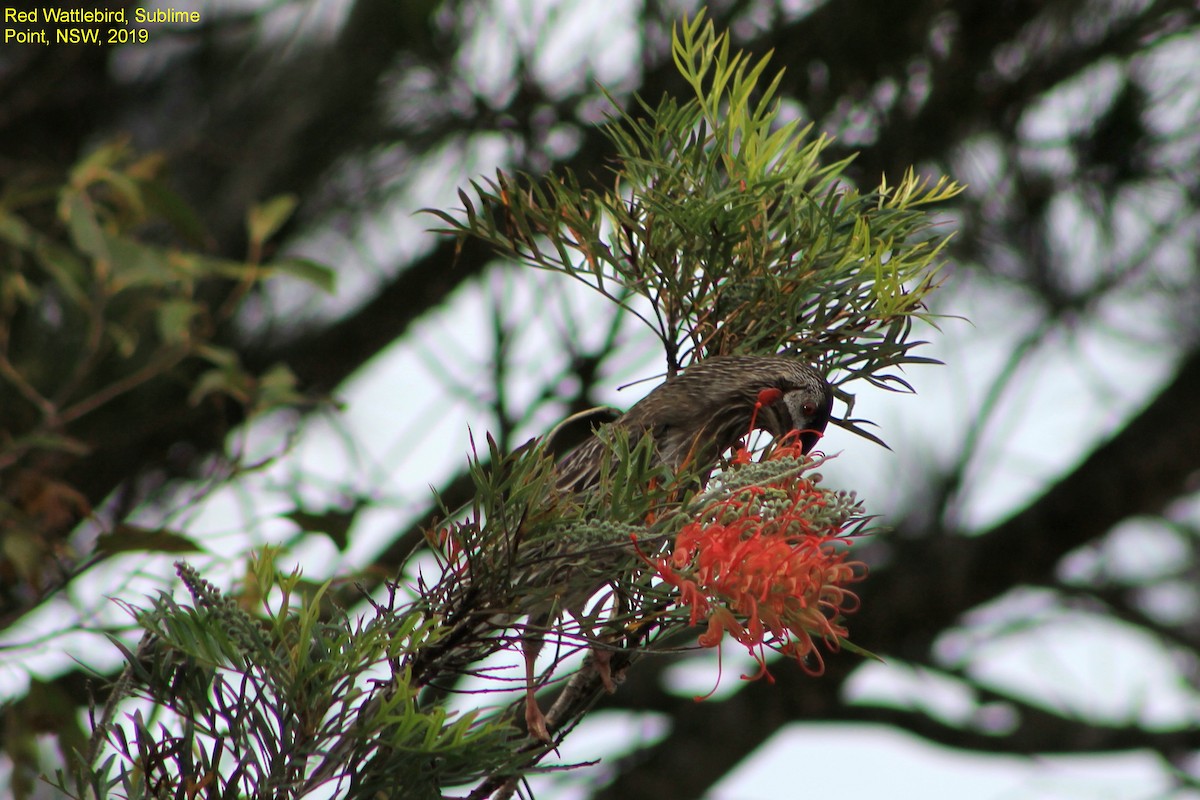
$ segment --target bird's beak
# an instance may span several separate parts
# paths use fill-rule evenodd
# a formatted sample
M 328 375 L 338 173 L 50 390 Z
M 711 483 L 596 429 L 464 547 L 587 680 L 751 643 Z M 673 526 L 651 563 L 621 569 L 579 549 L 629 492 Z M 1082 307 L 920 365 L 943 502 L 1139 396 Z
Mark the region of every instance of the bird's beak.
M 802 452 L 806 455 L 810 453 L 816 446 L 823 434 L 814 430 L 805 430 L 800 432 L 799 437 L 801 444 Z

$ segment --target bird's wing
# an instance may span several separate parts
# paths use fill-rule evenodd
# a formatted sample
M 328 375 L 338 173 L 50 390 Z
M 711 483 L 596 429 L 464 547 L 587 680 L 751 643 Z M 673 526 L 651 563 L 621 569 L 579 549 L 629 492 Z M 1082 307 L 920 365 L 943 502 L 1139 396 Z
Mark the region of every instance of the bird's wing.
M 599 472 L 605 444 L 601 438 L 593 435 L 569 453 L 557 464 L 556 469 L 558 474 L 557 485 L 560 490 L 577 492 L 596 484 L 599 479 Z

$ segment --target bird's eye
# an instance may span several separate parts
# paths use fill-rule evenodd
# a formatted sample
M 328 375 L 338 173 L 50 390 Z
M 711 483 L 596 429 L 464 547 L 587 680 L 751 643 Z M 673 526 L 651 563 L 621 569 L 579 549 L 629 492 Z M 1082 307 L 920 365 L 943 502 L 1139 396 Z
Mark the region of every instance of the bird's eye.
M 815 415 L 817 408 L 816 403 L 812 401 L 807 401 L 802 408 L 803 413 L 806 417 L 811 418 Z

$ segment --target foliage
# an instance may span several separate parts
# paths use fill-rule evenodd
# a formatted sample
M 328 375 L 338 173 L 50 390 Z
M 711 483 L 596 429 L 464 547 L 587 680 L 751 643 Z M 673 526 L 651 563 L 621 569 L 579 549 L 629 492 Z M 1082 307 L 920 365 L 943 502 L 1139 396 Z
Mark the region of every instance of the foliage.
M 457 717 L 446 706 L 464 678 L 492 678 L 488 657 L 519 643 L 553 641 L 556 656 L 535 681 L 548 684 L 570 654 L 586 651 L 592 668 L 575 672 L 546 716 L 559 741 L 642 653 L 677 649 L 686 630 L 703 622 L 710 628 L 699 644 L 714 646 L 726 630 L 750 648 L 775 648 L 819 672 L 818 640 L 835 649 L 845 642 L 844 614 L 854 606 L 845 584 L 862 577 L 858 564 L 844 562 L 845 548 L 867 521 L 858 502 L 820 487 L 812 461 L 785 447 L 757 463 L 743 449 L 708 488 L 694 470 L 675 475 L 654 466 L 652 440 L 631 441 L 610 429 L 598 488 L 579 495 L 562 494 L 542 442 L 503 454 L 489 435 L 487 454 L 472 459 L 473 502 L 429 535 L 444 560 L 435 578 L 397 585 L 362 618 L 328 602 L 328 585 L 304 595 L 298 574 L 276 575 L 270 555 L 256 561 L 240 597 L 223 595 L 188 566 L 179 567 L 192 604 L 161 595 L 147 612 L 132 610 L 145 634 L 97 727 L 106 735 L 57 785 L 77 797 L 300 796 L 325 786 L 350 796 L 435 797 L 455 785 L 474 785 L 474 797 L 510 793 L 556 746 L 527 736 L 508 694 Z M 958 188 L 943 179 L 930 188 L 910 171 L 898 185 L 860 194 L 841 175 L 846 162 L 823 166 L 824 137 L 808 143 L 797 121 L 781 122 L 776 79 L 759 91 L 766 59 L 753 64 L 699 18 L 680 27 L 673 44 L 677 67 L 697 96 L 682 104 L 671 98 L 613 118 L 605 129 L 619 158 L 611 192 L 585 191 L 569 172 L 541 187 L 521 176 L 477 184 L 479 208 L 463 193 L 466 221 L 435 211 L 458 235 L 475 237 L 530 265 L 578 277 L 650 324 L 664 343 L 670 370 L 715 354 L 789 352 L 878 385 L 908 387 L 890 368 L 920 362 L 908 333 L 933 288 L 943 239 L 928 238 L 926 205 L 953 196 Z M 141 262 L 172 266 L 156 280 L 134 271 L 127 286 L 148 292 L 162 372 L 196 359 L 208 367 L 192 377 L 190 396 L 198 404 L 219 393 L 255 411 L 258 390 L 283 386 L 271 403 L 295 401 L 286 381 L 252 380 L 212 338 L 244 294 L 272 268 L 260 264 L 263 246 L 295 204 L 285 197 L 250 213 L 251 259 L 240 265 L 123 241 L 122 270 Z M 115 234 L 71 204 L 64 219 L 97 274 L 107 280 L 124 205 L 103 218 Z M 235 281 L 226 303 L 210 309 L 197 300 L 205 278 Z M 127 696 L 149 702 L 153 712 L 117 720 L 117 707 Z M 712 551 L 758 549 L 714 572 Z M 43 390 L 30 382 L 24 393 L 34 407 Z M 106 300 L 127 289 L 100 282 Z M 101 322 L 100 342 L 122 341 Z M 137 317 L 110 325 L 119 332 L 145 320 Z M 480 692 L 504 690 L 503 680 Z
M 617 155 L 612 190 L 590 191 L 568 170 L 542 182 L 518 175 L 473 183 L 476 199 L 461 191 L 461 216 L 433 209 L 447 233 L 482 241 L 520 263 L 579 279 L 651 326 L 664 346 L 669 372 L 710 355 L 789 352 L 843 373 L 839 384 L 859 377 L 886 388 L 909 388 L 890 368 L 927 360 L 912 354 L 911 321 L 927 317 L 922 301 L 937 285 L 938 256 L 947 239 L 930 238 L 927 205 L 953 197 L 960 188 L 943 178 L 930 188 L 910 170 L 898 185 L 860 194 L 841 175 L 847 162 L 822 165 L 823 137 L 809 143 L 798 121 L 780 122 L 782 106 L 774 97 L 781 76 L 759 87 L 768 59 L 752 63 L 699 17 L 678 27 L 673 42 L 674 62 L 695 96 L 682 104 L 667 95 L 655 107 L 639 98 L 637 112 L 618 112 L 603 129 Z M 593 668 L 574 673 L 545 718 L 562 737 L 611 682 L 610 670 L 624 670 L 642 653 L 672 646 L 681 630 L 704 621 L 710 627 L 700 644 L 717 645 L 724 629 L 750 648 L 777 648 L 818 673 L 821 663 L 814 639 L 838 648 L 846 639 L 841 614 L 855 605 L 844 584 L 862 577 L 861 565 L 843 562 L 847 533 L 865 526 L 862 508 L 800 476 L 813 465 L 805 459 L 752 463 L 745 451 L 729 463 L 723 481 L 759 470 L 748 486 L 697 491 L 697 475 L 653 473 L 647 439 L 631 443 L 609 430 L 609 457 L 599 489 L 568 498 L 555 491 L 553 469 L 536 445 L 505 457 L 490 440 L 489 469 L 477 458 L 471 470 L 476 496 L 465 516 L 439 531 L 434 542 L 446 552 L 445 578 L 421 593 L 450 629 L 441 646 L 419 658 L 417 671 L 481 676 L 483 659 L 503 646 L 487 624 L 518 625 L 526 644 L 552 636 L 559 656 L 586 649 Z M 733 536 L 706 550 L 731 503 L 743 510 L 746 518 L 722 529 Z M 709 556 L 717 549 L 730 558 L 752 546 L 757 549 L 716 570 Z M 760 504 L 759 493 L 783 496 L 782 504 Z M 533 741 L 529 765 L 547 753 Z M 551 681 L 559 659 L 537 678 Z M 499 780 L 481 786 L 481 795 L 504 784 Z M 540 631 L 543 618 L 563 622 Z M 674 541 L 673 556 L 659 556 Z
M 1200 21 L 1196 3 L 1050 3 L 720 3 L 711 8 L 739 45 L 785 66 L 780 121 L 799 117 L 835 138 L 819 157 L 832 164 L 859 150 L 840 178 L 865 192 L 909 163 L 967 178 L 972 187 L 953 204 L 955 287 L 930 305 L 970 307 L 978 324 L 940 343 L 953 370 L 907 371 L 923 398 L 902 402 L 906 428 L 886 432 L 898 454 L 832 468 L 861 476 L 876 508 L 896 509 L 897 535 L 853 549 L 873 563 L 872 579 L 854 587 L 865 608 L 849 620 L 854 637 L 885 654 L 902 687 L 878 696 L 853 691 L 876 667 L 840 655 L 818 681 L 785 662 L 770 664 L 778 686 L 757 684 L 699 705 L 673 695 L 676 658 L 644 659 L 604 707 L 627 755 L 545 789 L 602 798 L 702 797 L 743 764 L 787 726 L 796 760 L 819 738 L 841 753 L 805 783 L 839 782 L 864 751 L 831 743 L 813 719 L 886 725 L 923 749 L 993 761 L 1023 782 L 1088 794 L 1089 772 L 1061 768 L 1122 752 L 1137 776 L 1104 783 L 1106 794 L 1188 796 L 1197 789 L 1195 680 L 1197 638 L 1195 458 L 1200 446 L 1196 209 L 1200 180 L 1195 70 Z M 629 94 L 638 84 L 653 107 L 664 91 L 686 101 L 667 35 L 677 4 L 622 4 L 596 26 L 593 3 L 552 2 L 515 16 L 504 3 L 356 3 L 346 16 L 294 15 L 294 4 L 215 4 L 199 26 L 164 26 L 146 47 L 15 48 L 0 75 L 0 185 L 4 201 L 40 194 L 14 212 L 31 227 L 72 248 L 54 201 L 74 159 L 124 129 L 171 157 L 173 185 L 202 213 L 209 238 L 149 229 L 137 241 L 244 261 L 247 205 L 283 192 L 304 200 L 277 238 L 295 245 L 350 243 L 345 270 L 370 270 L 371 298 L 352 291 L 303 320 L 247 295 L 258 326 L 218 336 L 257 376 L 271 363 L 287 363 L 304 387 L 327 391 L 374 359 L 421 351 L 430 379 L 412 381 L 438 403 L 437 418 L 489 427 L 505 453 L 563 413 L 584 410 L 642 359 L 645 340 L 615 308 L 574 307 L 573 282 L 497 264 L 486 247 L 420 238 L 407 211 L 487 162 L 541 176 L 550 165 L 570 164 L 585 186 L 614 162 L 594 124 L 601 80 L 637 119 Z M 71 527 L 90 503 L 104 524 L 104 552 L 184 552 L 209 545 L 175 491 L 196 495 L 228 473 L 212 456 L 239 447 L 237 404 L 222 394 L 190 407 L 192 371 L 186 363 L 78 420 L 73 435 L 90 446 L 65 473 L 40 462 L 62 486 L 0 474 L 0 494 L 45 511 L 43 540 L 22 533 L 1 542 L 0 594 L 10 610 L 0 646 L 9 704 L 1 707 L 0 795 L 36 792 L 37 767 L 80 745 L 90 689 L 103 699 L 112 657 L 96 636 L 113 615 L 98 591 L 136 600 L 141 584 L 164 582 L 167 559 L 126 557 L 97 574 L 80 572 L 98 521 Z M 357 453 L 394 439 L 388 460 L 331 476 L 300 457 L 229 486 L 243 516 L 218 543 L 247 539 L 304 542 L 299 560 L 329 550 L 306 531 L 362 546 L 389 514 L 400 528 L 382 552 L 347 551 L 337 570 L 370 559 L 365 585 L 397 574 L 434 510 L 431 497 L 413 508 L 407 486 L 434 479 L 447 506 L 458 507 L 476 490 L 463 465 L 453 476 L 425 469 L 448 441 L 425 414 L 393 417 L 371 440 L 343 438 Z M 491 335 L 458 347 L 454 330 L 425 328 L 445 309 L 465 310 L 478 290 L 495 294 Z M 48 356 L 22 364 L 55 369 L 63 339 L 50 304 L 39 331 Z M 1034 678 L 996 682 L 996 657 L 1005 653 Z M 0 378 L 1 430 L 25 398 Z M 923 759 L 908 778 L 936 786 L 939 760 Z M 953 714 L 929 697 L 948 686 L 959 700 Z M 165 538 L 152 520 L 160 508 L 181 537 Z M 11 571 L 13 560 L 45 580 L 37 589 Z M 325 442 L 325 420 L 313 420 L 304 443 Z M 193 563 L 224 586 L 219 567 L 203 556 Z M 350 427 L 373 410 L 357 407 L 334 425 Z M 649 302 L 634 294 L 630 305 L 655 323 Z M 305 508 L 277 519 L 275 500 Z M 1099 641 L 1100 657 L 1076 650 L 1083 640 Z M 526 291 L 538 298 L 539 314 L 527 314 Z M 237 281 L 213 280 L 218 296 Z M 354 594 L 339 582 L 326 595 Z M 402 484 L 404 508 L 389 502 Z M 710 650 L 683 657 L 712 662 Z M 145 527 L 116 522 L 129 513 Z
M 192 610 L 161 600 L 139 619 L 158 647 L 176 651 L 160 665 L 183 660 L 206 677 L 184 701 L 168 691 L 175 674 L 136 667 L 131 677 L 158 704 L 169 703 L 183 722 L 183 733 L 171 733 L 169 753 L 206 753 L 200 764 L 162 757 L 166 727 L 155 749 L 140 743 L 156 738 L 137 718 L 132 738 L 112 727 L 117 752 L 151 776 L 183 775 L 178 792 L 207 779 L 250 795 L 279 790 L 290 796 L 332 779 L 355 796 L 385 785 L 390 796 L 419 796 L 455 783 L 480 782 L 475 796 L 507 790 L 552 750 L 553 744 L 526 740 L 504 695 L 486 716 L 438 723 L 451 688 L 465 676 L 488 677 L 488 657 L 515 644 L 507 630 L 516 626 L 524 642 L 553 638 L 558 656 L 538 680 L 549 681 L 565 656 L 587 649 L 595 669 L 578 672 L 547 716 L 560 740 L 596 700 L 608 678 L 649 650 L 676 647 L 677 635 L 707 615 L 679 597 L 691 551 L 680 544 L 670 563 L 654 560 L 667 543 L 734 501 L 700 488 L 697 476 L 653 467 L 651 439 L 632 442 L 610 429 L 598 488 L 578 496 L 557 490 L 553 463 L 539 443 L 505 455 L 489 435 L 486 455 L 472 458 L 473 502 L 430 538 L 444 558 L 440 575 L 407 606 L 381 608 L 351 634 L 344 611 L 320 626 L 309 607 L 267 614 L 267 632 L 231 602 L 191 586 L 198 605 Z M 706 354 L 791 350 L 876 380 L 884 366 L 913 362 L 906 333 L 933 281 L 937 243 L 909 241 L 928 222 L 919 206 L 954 194 L 946 181 L 926 192 L 910 173 L 898 187 L 862 196 L 838 182 L 840 165 L 821 166 L 822 139 L 805 146 L 794 122 L 774 129 L 779 113 L 772 84 L 755 104 L 750 99 L 767 62 L 752 66 L 700 20 L 683 26 L 675 44 L 676 62 L 698 96 L 682 106 L 668 98 L 641 119 L 625 115 L 606 127 L 620 156 L 616 188 L 608 195 L 584 192 L 569 174 L 545 190 L 501 176 L 484 194 L 484 213 L 467 204 L 467 223 L 456 227 L 536 266 L 585 277 L 614 300 L 638 293 L 649 301 L 672 364 Z M 744 641 L 781 648 L 804 663 L 815 653 L 812 635 L 839 646 L 842 602 L 827 602 L 837 584 L 858 577 L 854 565 L 829 566 L 810 587 L 798 560 L 786 576 L 755 582 L 753 592 L 793 592 L 795 598 L 755 604 L 744 589 L 714 617 Z M 799 477 L 814 465 L 800 456 L 754 464 L 744 452 L 711 492 L 727 493 L 744 470 L 736 496 L 762 491 L 796 497 L 786 510 L 755 505 L 756 518 L 785 515 L 784 528 L 803 523 L 821 543 L 863 526 L 861 507 Z M 391 673 L 371 692 L 365 688 L 368 667 L 387 663 Z M 216 767 L 223 746 L 238 754 L 238 769 L 224 772 Z M 237 713 L 239 698 L 255 698 L 256 715 Z M 806 611 L 784 609 L 812 596 L 820 602 Z M 474 757 L 455 760 L 468 741 Z M 296 658 L 317 651 L 323 659 Z
M 229 323 L 247 292 L 268 278 L 287 273 L 331 287 L 331 273 L 320 265 L 294 258 L 264 263 L 264 248 L 294 209 L 294 199 L 278 198 L 248 212 L 250 257 L 240 263 L 173 246 L 151 243 L 173 234 L 195 245 L 204 242 L 199 220 L 158 177 L 163 162 L 158 156 L 137 156 L 124 142 L 103 144 L 80 161 L 57 192 L 53 232 L 36 226 L 48 210 L 41 189 L 10 193 L 0 207 L 0 238 L 4 247 L 4 270 L 0 277 L 0 299 L 6 324 L 0 332 L 0 371 L 16 394 L 4 407 L 11 437 L 0 453 L 0 469 L 33 452 L 77 452 L 88 445 L 70 434 L 71 426 L 117 398 L 195 358 L 204 366 L 190 397 L 197 404 L 211 394 L 224 394 L 256 411 L 295 400 L 284 374 L 253 377 L 239 365 L 237 354 L 217 342 L 219 326 Z M 213 305 L 206 291 L 217 279 L 235 282 L 234 291 Z
M 0 198 L 0 546 L 0 627 L 9 628 L 75 577 L 117 553 L 194 553 L 202 547 L 182 532 L 127 524 L 119 515 L 93 510 L 82 484 L 98 476 L 78 466 L 86 457 L 132 445 L 123 440 L 130 405 L 146 418 L 157 418 L 165 407 L 182 406 L 199 419 L 221 418 L 229 425 L 272 410 L 308 403 L 284 364 L 253 372 L 225 341 L 248 297 L 277 276 L 298 277 L 328 288 L 333 276 L 325 267 L 304 260 L 270 257 L 271 241 L 293 211 L 295 200 L 279 197 L 249 211 L 247 258 L 241 262 L 209 255 L 200 219 L 168 186 L 160 155 L 139 155 L 123 140 L 98 145 L 57 182 L 11 184 Z M 77 722 L 39 714 L 36 703 L 9 708 L 8 728 L 18 776 L 37 769 L 34 747 L 16 746 L 44 724 L 71 742 Z M 81 520 L 92 536 L 72 536 Z M 22 795 L 31 787 L 16 779 L 13 787 Z
M 193 248 L 205 240 L 200 220 L 162 181 L 162 157 L 137 154 L 124 141 L 100 145 L 76 164 L 60 187 L 12 187 L 0 200 L 0 385 L 0 414 L 4 427 L 0 442 L 0 523 L 6 543 L 0 569 L 15 576 L 0 601 L 0 618 L 7 618 L 54 584 L 54 576 L 44 573 L 47 551 L 62 547 L 56 539 L 90 511 L 87 500 L 69 478 L 72 463 L 93 449 L 115 401 L 138 391 L 146 414 L 154 413 L 155 403 L 182 385 L 193 408 L 234 407 L 241 418 L 302 401 L 290 372 L 282 364 L 256 375 L 242 365 L 236 352 L 221 343 L 221 328 L 230 324 L 248 293 L 275 275 L 294 275 L 329 287 L 332 274 L 322 266 L 298 259 L 265 260 L 266 245 L 290 215 L 295 201 L 276 199 L 249 211 L 249 257 L 242 263 L 211 256 Z M 160 545 L 178 551 L 179 540 L 163 534 Z M 154 541 L 143 539 L 137 549 L 156 549 Z
M 665 95 L 656 106 L 639 98 L 637 112 L 617 111 L 603 130 L 617 154 L 611 190 L 589 190 L 568 170 L 544 182 L 513 174 L 473 183 L 476 199 L 461 191 L 462 216 L 431 209 L 446 225 L 442 231 L 480 240 L 526 265 L 570 275 L 627 307 L 653 329 L 665 347 L 669 372 L 710 355 L 794 353 L 842 373 L 837 384 L 860 377 L 885 388 L 911 388 L 889 368 L 928 361 L 910 353 L 921 342 L 909 340 L 913 318 L 929 320 L 923 301 L 937 285 L 938 259 L 948 238 L 929 234 L 933 219 L 924 207 L 954 197 L 962 188 L 942 177 L 931 186 L 909 169 L 894 187 L 885 179 L 871 191 L 859 192 L 843 175 L 849 159 L 825 165 L 820 158 L 831 142 L 823 134 L 810 140 L 811 127 L 786 117 L 777 93 L 782 72 L 762 86 L 770 55 L 753 62 L 745 53 L 731 52 L 729 39 L 700 15 L 679 25 L 672 47 L 675 64 L 695 96 L 683 102 Z M 648 309 L 627 299 L 632 295 L 644 301 Z
M 214 796 L 299 797 L 328 783 L 355 797 L 440 797 L 437 787 L 478 779 L 509 757 L 506 726 L 480 721 L 476 713 L 454 714 L 439 706 L 419 708 L 415 691 L 402 672 L 383 682 L 389 664 L 435 643 L 440 633 L 435 621 L 414 614 L 378 613 L 361 620 L 328 603 L 328 583 L 313 587 L 296 572 L 286 575 L 275 572 L 275 554 L 266 550 L 251 562 L 242 591 L 226 596 L 182 563 L 178 571 L 192 598 L 188 605 L 163 594 L 145 611 L 132 610 L 146 634 L 137 653 L 129 653 L 124 692 L 152 703 L 149 717 L 138 711 L 119 723 L 109 714 L 100 721 L 92 755 L 102 754 L 101 737 L 106 737 L 115 752 L 100 763 L 79 762 L 73 775 L 60 774 L 57 786 L 72 797 L 175 797 Z
M 183 604 L 163 592 L 146 611 L 127 606 L 146 633 L 97 724 L 88 757 L 73 759 L 74 769 L 59 774 L 54 784 L 70 797 L 301 797 L 325 787 L 344 797 L 439 798 L 448 786 L 476 785 L 475 797 L 501 791 L 532 771 L 556 746 L 528 740 L 503 686 L 483 689 L 499 696 L 467 713 L 447 711 L 448 689 L 464 675 L 488 676 L 480 661 L 515 644 L 508 630 L 535 605 L 553 600 L 569 618 L 551 632 L 560 651 L 545 679 L 572 653 L 589 648 L 620 655 L 611 662 L 618 675 L 645 652 L 677 649 L 678 636 L 697 621 L 645 556 L 715 504 L 727 504 L 731 484 L 741 493 L 803 477 L 808 506 L 798 515 L 833 533 L 863 530 L 859 506 L 816 484 L 815 463 L 784 451 L 785 458 L 757 463 L 741 458 L 713 492 L 685 494 L 684 480 L 648 467 L 648 439 L 635 445 L 616 439 L 601 490 L 578 503 L 558 496 L 546 480 L 551 463 L 536 446 L 508 456 L 491 448 L 489 465 L 477 455 L 472 466 L 478 498 L 468 517 L 446 528 L 436 544 L 447 565 L 433 585 L 393 585 L 385 603 L 371 602 L 371 614 L 353 614 L 331 602 L 330 583 L 317 586 L 275 570 L 276 553 L 267 550 L 251 561 L 241 590 L 224 595 L 182 562 L 177 568 L 192 601 Z M 587 669 L 559 696 L 549 714 L 560 742 L 604 690 Z M 148 702 L 150 709 L 116 717 L 130 697 Z
M 551 476 L 548 458 L 535 446 L 507 457 L 492 449 L 490 467 L 475 455 L 476 500 L 466 517 L 439 531 L 434 543 L 446 561 L 441 581 L 420 591 L 428 613 L 440 616 L 452 632 L 432 652 L 440 670 L 474 674 L 471 668 L 503 643 L 480 622 L 504 617 L 508 625 L 547 606 L 564 615 L 564 624 L 538 634 L 553 634 L 565 656 L 584 648 L 633 654 L 673 648 L 683 630 L 707 621 L 708 603 L 694 604 L 693 568 L 710 578 L 716 570 L 753 578 L 753 589 L 737 588 L 737 599 L 759 598 L 737 607 L 730 603 L 723 618 L 747 619 L 757 645 L 777 646 L 803 663 L 815 652 L 811 645 L 801 653 L 787 642 L 807 630 L 837 648 L 846 632 L 830 635 L 849 602 L 825 603 L 834 586 L 862 578 L 862 564 L 842 562 L 852 539 L 871 532 L 862 507 L 852 495 L 827 489 L 815 469 L 823 460 L 804 457 L 795 441 L 770 449 L 757 461 L 742 447 L 714 481 L 699 492 L 693 470 L 674 475 L 651 464 L 649 437 L 631 444 L 620 432 L 606 431 L 610 448 L 597 490 L 565 496 L 542 476 Z M 719 566 L 706 557 L 701 539 L 712 536 L 717 526 L 728 530 L 758 558 L 761 543 L 779 544 L 799 558 L 790 574 L 775 574 L 756 565 L 742 571 L 725 553 Z M 789 633 L 778 626 L 764 632 L 758 612 L 805 602 L 792 594 L 811 590 L 823 596 L 807 613 L 811 616 Z M 829 558 L 828 577 L 811 584 L 798 573 L 814 564 L 806 555 L 810 545 Z M 566 727 L 573 719 L 564 714 L 558 722 Z M 521 497 L 507 488 L 519 483 Z M 777 562 L 778 549 L 767 556 Z

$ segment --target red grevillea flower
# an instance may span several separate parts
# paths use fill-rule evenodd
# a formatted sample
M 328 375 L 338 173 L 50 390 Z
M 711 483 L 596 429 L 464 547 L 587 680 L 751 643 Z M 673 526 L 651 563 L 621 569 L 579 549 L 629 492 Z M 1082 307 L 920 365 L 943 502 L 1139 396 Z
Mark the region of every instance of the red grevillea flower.
M 679 605 L 689 607 L 691 625 L 706 624 L 707 629 L 698 639 L 703 647 L 717 647 L 727 633 L 746 647 L 759 664 L 759 672 L 743 679 L 771 678 L 764 659 L 768 647 L 794 659 L 810 674 L 822 674 L 825 665 L 816 644 L 822 640 L 831 651 L 836 651 L 847 634 L 841 616 L 858 608 L 858 597 L 844 586 L 865 577 L 865 564 L 846 560 L 849 542 L 841 529 L 851 515 L 844 497 L 818 488 L 813 480 L 804 476 L 804 468 L 784 472 L 782 477 L 724 492 L 677 534 L 672 552 L 650 562 L 662 579 L 679 592 Z M 779 444 L 766 460 L 802 459 L 800 440 L 793 438 Z M 750 454 L 743 448 L 734 455 L 734 466 L 749 464 Z

